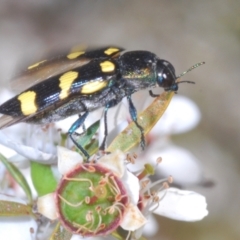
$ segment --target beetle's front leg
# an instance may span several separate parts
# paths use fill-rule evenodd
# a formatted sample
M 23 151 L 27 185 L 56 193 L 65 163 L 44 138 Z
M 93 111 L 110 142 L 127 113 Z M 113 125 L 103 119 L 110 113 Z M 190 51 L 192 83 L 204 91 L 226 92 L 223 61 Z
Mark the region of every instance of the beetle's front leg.
M 139 129 L 141 133 L 141 141 L 140 143 L 141 145 L 143 151 L 145 147 L 145 143 L 144 130 L 142 127 L 142 126 L 139 125 L 137 121 L 137 112 L 135 107 L 132 101 L 131 96 L 132 95 L 128 95 L 127 98 L 129 106 L 129 111 L 132 119 L 135 123 L 136 125 Z

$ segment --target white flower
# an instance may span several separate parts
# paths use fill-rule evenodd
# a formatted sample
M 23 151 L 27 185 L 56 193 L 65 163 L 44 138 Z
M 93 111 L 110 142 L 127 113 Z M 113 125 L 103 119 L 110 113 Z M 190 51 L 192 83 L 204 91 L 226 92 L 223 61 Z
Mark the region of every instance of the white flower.
M 128 231 L 134 231 L 139 228 L 143 226 L 146 222 L 146 220 L 140 211 L 137 205 L 139 200 L 139 193 L 140 189 L 139 182 L 138 178 L 128 171 L 124 162 L 126 158 L 126 155 L 119 151 L 113 153 L 102 157 L 98 160 L 96 164 L 90 164 L 90 167 L 96 169 L 100 166 L 108 169 L 109 173 L 105 173 L 107 177 L 111 171 L 120 180 L 123 185 L 126 192 L 126 196 L 121 196 L 121 186 L 117 186 L 113 187 L 114 191 L 120 192 L 116 195 L 117 198 L 121 199 L 127 197 L 128 199 L 125 204 L 119 202 L 113 203 L 117 207 L 113 207 L 114 212 L 117 208 L 120 213 L 120 209 L 124 209 L 121 219 L 119 226 Z M 83 181 L 68 177 L 71 173 L 76 171 L 75 169 L 79 166 L 85 166 L 82 168 L 88 168 L 84 164 L 81 156 L 77 153 L 69 150 L 62 147 L 58 147 L 58 168 L 60 172 L 63 176 L 63 180 L 66 179 L 70 181 Z M 56 199 L 59 195 L 59 191 L 56 193 L 51 193 L 41 197 L 38 200 L 38 211 L 49 219 L 54 220 L 60 218 L 60 214 L 58 206 L 56 203 Z M 66 200 L 62 197 L 59 198 L 71 206 L 76 206 Z M 88 236 L 91 236 L 91 232 L 84 234 Z M 61 222 L 64 224 L 64 219 L 61 218 Z M 97 233 L 92 233 L 92 235 L 97 235 Z M 108 232 L 103 232 L 102 234 L 106 234 Z M 92 181 L 89 177 L 90 183 Z M 107 196 L 108 199 L 111 196 Z M 116 227 L 114 223 L 114 229 Z
M 32 160 L 36 161 L 50 164 L 56 161 L 56 151 L 54 143 L 55 142 L 53 136 L 59 136 L 58 132 L 54 127 L 49 127 L 49 131 L 43 131 L 40 126 L 30 125 L 23 123 L 19 123 L 18 126 L 14 126 L 7 128 L 9 129 L 4 129 L 0 131 L 0 149 L 3 155 L 9 158 L 10 162 L 19 162 L 28 160 Z M 21 127 L 23 132 L 17 133 L 14 128 Z
M 117 151 L 99 159 L 97 164 L 99 164 L 106 167 L 120 177 L 126 189 L 129 200 L 122 220 L 120 226 L 124 229 L 131 232 L 137 239 L 141 236 L 145 225 L 148 226 L 148 220 L 151 219 L 151 213 L 157 214 L 177 220 L 186 221 L 198 221 L 204 218 L 209 213 L 206 209 L 206 202 L 205 197 L 195 192 L 180 190 L 173 188 L 168 188 L 167 182 L 171 182 L 171 178 L 151 182 L 148 178 L 148 173 L 146 171 L 146 167 L 139 172 L 134 174 L 127 170 L 124 161 L 126 157 L 122 152 Z M 81 156 L 77 153 L 69 150 L 62 147 L 58 147 L 58 168 L 63 176 L 67 176 L 74 168 L 80 164 L 83 164 Z M 51 193 L 39 198 L 38 203 L 38 211 L 45 216 L 52 220 L 58 219 L 60 217 L 58 208 L 56 202 L 56 193 Z M 71 204 L 66 200 L 65 200 L 66 204 Z
M 140 202 L 142 203 L 142 207 L 140 204 L 141 211 L 148 220 L 149 224 L 141 228 L 136 230 L 134 235 L 137 240 L 143 233 L 149 236 L 155 235 L 158 228 L 155 222 L 154 218 L 152 218 L 151 213 L 153 213 L 176 220 L 193 222 L 202 220 L 206 216 L 208 215 L 207 205 L 205 197 L 193 191 L 181 190 L 174 188 L 169 187 L 169 183 L 171 184 L 173 180 L 171 176 L 166 179 L 162 179 L 150 182 L 152 181 L 148 177 L 147 172 L 151 173 L 152 171 L 150 167 L 145 165 L 145 171 L 144 169 L 139 173 L 140 179 L 141 188 L 140 193 Z M 162 159 L 161 158 L 156 162 L 160 163 Z M 151 232 L 149 232 L 149 228 L 151 228 Z

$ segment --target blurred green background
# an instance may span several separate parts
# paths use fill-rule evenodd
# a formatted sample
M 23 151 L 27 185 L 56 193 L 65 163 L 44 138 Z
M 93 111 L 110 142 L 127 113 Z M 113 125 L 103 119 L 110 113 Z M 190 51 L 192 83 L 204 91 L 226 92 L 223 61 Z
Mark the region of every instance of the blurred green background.
M 197 186 L 190 188 L 203 194 L 207 197 L 209 216 L 199 223 L 183 223 L 159 217 L 159 234 L 151 239 L 171 240 L 200 239 L 208 240 L 240 239 L 240 192 L 239 188 L 240 178 L 240 113 L 239 109 L 240 99 L 240 0 L 234 0 L 147 0 L 136 0 L 132 1 L 116 0 L 68 0 L 64 1 L 56 0 L 0 0 L 0 72 L 1 86 L 6 86 L 9 80 L 22 68 L 45 57 L 50 54 L 77 44 L 96 46 L 112 44 L 123 47 L 129 50 L 148 50 L 169 61 L 175 66 L 177 74 L 182 72 L 197 62 L 206 61 L 206 65 L 199 68 L 186 75 L 184 79 L 196 81 L 196 85 L 181 85 L 179 93 L 193 99 L 199 107 L 202 113 L 202 119 L 199 127 L 189 133 L 173 137 L 174 141 L 179 145 L 189 149 L 202 163 L 206 179 L 213 181 L 213 187 Z

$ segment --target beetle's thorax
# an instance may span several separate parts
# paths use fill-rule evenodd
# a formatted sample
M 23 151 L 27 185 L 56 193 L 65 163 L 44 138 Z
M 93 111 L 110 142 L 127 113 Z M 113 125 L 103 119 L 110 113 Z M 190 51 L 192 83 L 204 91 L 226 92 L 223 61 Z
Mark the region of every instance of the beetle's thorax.
M 157 58 L 156 55 L 147 51 L 130 51 L 132 52 L 127 52 L 120 56 L 119 59 L 120 69 L 120 73 L 122 78 L 125 83 L 125 88 L 129 88 L 129 91 L 135 92 L 139 90 L 144 89 L 151 87 L 154 87 L 156 84 L 156 73 L 155 75 L 156 62 Z

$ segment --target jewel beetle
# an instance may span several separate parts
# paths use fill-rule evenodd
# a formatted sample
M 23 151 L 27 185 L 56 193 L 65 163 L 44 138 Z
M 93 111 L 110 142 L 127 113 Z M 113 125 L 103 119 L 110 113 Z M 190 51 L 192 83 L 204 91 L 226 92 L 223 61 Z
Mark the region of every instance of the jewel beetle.
M 148 51 L 128 51 L 121 54 L 124 49 L 114 46 L 110 46 L 92 50 L 71 52 L 65 55 L 55 58 L 49 60 L 45 60 L 32 65 L 17 79 L 11 83 L 18 89 L 22 87 L 22 92 L 0 105 L 0 113 L 4 115 L 0 119 L 0 129 L 22 122 L 37 124 L 47 124 L 51 122 L 55 122 L 73 115 L 78 114 L 79 118 L 69 128 L 68 133 L 73 142 L 88 159 L 89 153 L 75 140 L 74 135 L 77 129 L 82 126 L 90 112 L 102 107 L 104 108 L 104 139 L 99 149 L 104 150 L 106 139 L 108 134 L 107 127 L 107 115 L 108 109 L 117 105 L 125 96 L 129 105 L 129 112 L 132 119 L 141 132 L 141 145 L 143 149 L 145 145 L 143 128 L 137 123 L 137 112 L 132 99 L 132 94 L 140 90 L 157 87 L 161 87 L 166 91 L 172 91 L 177 92 L 179 83 L 185 82 L 194 83 L 190 81 L 176 81 L 188 71 L 204 63 L 196 64 L 185 72 L 178 76 L 175 75 L 175 70 L 172 64 L 165 60 L 158 58 L 155 54 Z M 149 92 L 152 97 L 158 96 L 150 90 Z

